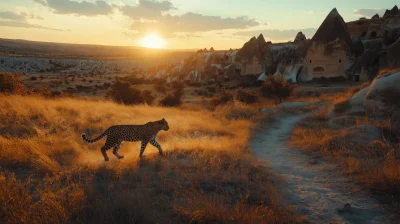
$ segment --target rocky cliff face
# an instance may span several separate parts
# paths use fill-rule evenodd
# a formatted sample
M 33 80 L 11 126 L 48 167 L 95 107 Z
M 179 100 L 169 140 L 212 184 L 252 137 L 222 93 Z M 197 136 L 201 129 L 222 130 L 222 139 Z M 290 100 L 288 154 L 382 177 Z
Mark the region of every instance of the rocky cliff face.
M 388 47 L 387 55 L 388 59 L 388 65 L 391 67 L 396 67 L 396 68 L 400 67 L 400 37 L 397 41 Z
M 370 19 L 362 18 L 359 20 L 347 23 L 348 30 L 351 36 L 356 36 L 360 37 L 364 40 L 374 39 L 379 38 L 384 38 L 387 46 L 393 43 L 400 37 L 400 12 L 397 6 L 395 6 L 390 10 L 386 10 L 385 14 L 381 17 L 377 14 Z

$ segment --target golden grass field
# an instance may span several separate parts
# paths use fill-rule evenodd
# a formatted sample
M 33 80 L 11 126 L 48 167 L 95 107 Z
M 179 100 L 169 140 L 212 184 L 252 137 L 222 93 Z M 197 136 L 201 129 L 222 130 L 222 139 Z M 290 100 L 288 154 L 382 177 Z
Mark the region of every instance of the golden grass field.
M 47 99 L 31 96 L 2 95 L 0 99 L 0 172 L 0 223 L 201 223 L 305 223 L 305 219 L 297 216 L 293 210 L 280 206 L 280 194 L 274 185 L 274 179 L 266 167 L 259 166 L 250 153 L 248 142 L 254 122 L 258 115 L 257 110 L 244 106 L 225 106 L 213 112 L 196 107 L 166 108 L 141 105 L 137 106 L 126 106 L 107 101 L 92 101 L 67 98 Z M 105 162 L 100 152 L 104 139 L 92 145 L 85 143 L 81 138 L 81 133 L 86 132 L 90 138 L 95 137 L 111 125 L 124 124 L 140 124 L 164 118 L 169 122 L 170 130 L 166 132 L 160 132 L 157 138 L 167 155 L 163 157 L 158 156 L 157 149 L 149 145 L 146 150 L 144 159 L 138 160 L 139 143 L 123 143 L 119 153 L 126 157 L 122 160 L 117 160 L 109 150 L 110 162 Z

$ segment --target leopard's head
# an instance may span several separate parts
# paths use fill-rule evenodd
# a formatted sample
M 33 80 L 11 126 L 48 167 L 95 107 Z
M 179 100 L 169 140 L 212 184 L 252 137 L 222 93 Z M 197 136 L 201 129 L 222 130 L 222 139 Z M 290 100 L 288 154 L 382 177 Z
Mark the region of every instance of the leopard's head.
M 169 130 L 169 126 L 167 121 L 166 121 L 164 117 L 162 120 L 158 121 L 161 126 L 161 129 L 165 131 L 168 131 Z

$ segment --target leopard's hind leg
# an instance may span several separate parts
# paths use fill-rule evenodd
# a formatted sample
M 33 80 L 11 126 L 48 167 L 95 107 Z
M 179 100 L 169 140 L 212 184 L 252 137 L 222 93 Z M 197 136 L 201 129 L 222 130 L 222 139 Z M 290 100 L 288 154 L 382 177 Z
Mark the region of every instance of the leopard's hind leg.
M 113 153 L 118 159 L 122 159 L 125 157 L 120 155 L 119 156 L 118 150 L 119 150 L 121 146 L 121 142 L 118 143 L 114 146 Z
M 101 151 L 103 156 L 105 160 L 105 161 L 109 161 L 109 158 L 106 152 L 108 150 L 114 146 L 115 144 L 113 145 L 111 140 L 108 137 L 105 144 L 101 149 Z

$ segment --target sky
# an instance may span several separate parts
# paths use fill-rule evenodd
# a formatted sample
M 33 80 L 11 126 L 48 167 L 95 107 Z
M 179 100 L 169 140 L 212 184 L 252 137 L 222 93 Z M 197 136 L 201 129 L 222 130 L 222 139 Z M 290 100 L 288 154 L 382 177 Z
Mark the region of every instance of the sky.
M 143 46 L 145 42 L 150 48 L 153 42 L 155 46 L 170 49 L 192 49 L 209 48 L 220 49 L 239 48 L 253 36 L 257 36 L 262 33 L 267 41 L 282 42 L 293 40 L 296 34 L 301 30 L 309 39 L 313 36 L 316 30 L 331 10 L 336 7 L 346 22 L 356 20 L 362 17 L 370 17 L 377 13 L 382 16 L 386 9 L 391 9 L 399 0 L 251 0 L 84 0 L 0 0 L 0 38 L 19 39 L 52 42 L 125 46 Z

